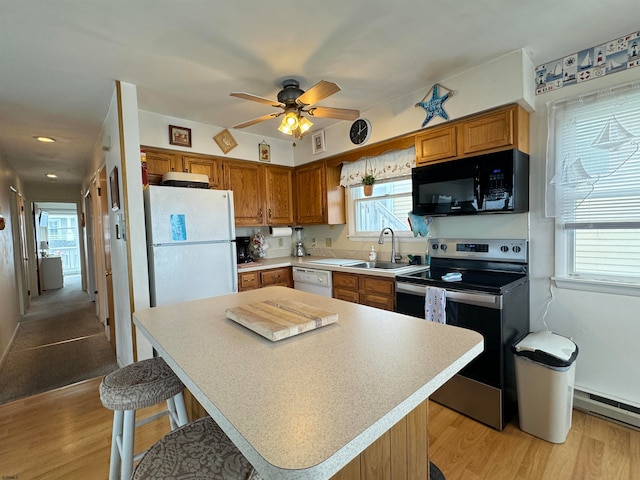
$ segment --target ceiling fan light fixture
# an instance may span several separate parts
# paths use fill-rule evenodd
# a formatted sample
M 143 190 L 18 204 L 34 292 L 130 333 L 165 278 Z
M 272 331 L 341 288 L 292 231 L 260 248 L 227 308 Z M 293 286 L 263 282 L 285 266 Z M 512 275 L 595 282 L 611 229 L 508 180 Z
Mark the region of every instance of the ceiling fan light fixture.
M 299 125 L 300 133 L 303 134 L 307 132 L 313 125 L 313 123 L 306 118 L 301 116 L 300 115 L 299 121 Z
M 299 118 L 297 113 L 292 111 L 288 111 L 284 116 L 278 130 L 284 133 L 289 135 L 293 134 L 293 131 L 297 129 L 299 125 Z

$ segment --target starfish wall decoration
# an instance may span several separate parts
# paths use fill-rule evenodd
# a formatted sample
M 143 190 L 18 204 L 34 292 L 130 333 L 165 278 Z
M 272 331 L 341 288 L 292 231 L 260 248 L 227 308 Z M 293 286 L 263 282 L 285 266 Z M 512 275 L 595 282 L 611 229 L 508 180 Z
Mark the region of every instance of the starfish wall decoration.
M 437 115 L 447 120 L 449 119 L 448 115 L 444 109 L 443 103 L 453 95 L 453 91 L 447 89 L 436 83 L 433 86 L 425 96 L 422 101 L 417 103 L 415 106 L 424 108 L 426 112 L 426 117 L 421 127 L 425 127 L 432 118 Z M 442 96 L 439 96 L 439 93 L 440 87 L 448 92 Z M 429 94 L 433 96 L 427 101 L 425 101 Z

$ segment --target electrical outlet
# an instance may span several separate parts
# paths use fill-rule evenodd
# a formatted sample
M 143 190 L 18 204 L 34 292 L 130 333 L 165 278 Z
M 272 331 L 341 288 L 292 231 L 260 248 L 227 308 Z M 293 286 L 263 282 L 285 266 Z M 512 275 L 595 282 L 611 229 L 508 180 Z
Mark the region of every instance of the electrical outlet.
M 316 237 L 312 237 L 311 243 L 312 247 L 316 247 L 317 246 Z
M 278 242 L 279 247 L 283 247 L 283 240 L 284 239 L 280 238 L 279 237 Z
M 325 240 L 325 246 L 327 247 L 331 247 L 332 245 L 332 239 L 329 237 L 328 236 Z

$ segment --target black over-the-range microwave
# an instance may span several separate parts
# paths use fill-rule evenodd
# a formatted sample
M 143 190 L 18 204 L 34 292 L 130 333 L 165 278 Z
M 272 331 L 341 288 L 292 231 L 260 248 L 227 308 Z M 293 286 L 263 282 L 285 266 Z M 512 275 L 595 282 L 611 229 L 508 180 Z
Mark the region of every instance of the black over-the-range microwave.
M 413 213 L 419 215 L 441 216 L 450 215 L 468 215 L 488 213 L 520 213 L 529 211 L 529 155 L 514 149 L 444 162 L 413 168 L 412 173 Z

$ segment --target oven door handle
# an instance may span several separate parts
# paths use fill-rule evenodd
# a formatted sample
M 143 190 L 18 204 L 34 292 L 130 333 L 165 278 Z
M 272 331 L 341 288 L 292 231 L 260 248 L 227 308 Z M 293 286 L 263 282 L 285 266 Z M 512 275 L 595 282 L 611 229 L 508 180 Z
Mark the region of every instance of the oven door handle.
M 474 293 L 455 291 L 445 289 L 447 299 L 459 303 L 476 305 L 496 309 L 502 309 L 502 297 L 498 295 L 494 295 L 474 292 Z M 426 296 L 426 286 L 422 285 L 409 284 L 401 282 L 396 282 L 396 292 L 422 296 Z

